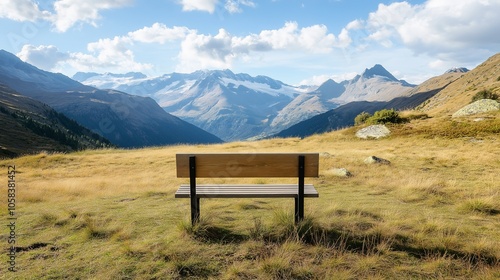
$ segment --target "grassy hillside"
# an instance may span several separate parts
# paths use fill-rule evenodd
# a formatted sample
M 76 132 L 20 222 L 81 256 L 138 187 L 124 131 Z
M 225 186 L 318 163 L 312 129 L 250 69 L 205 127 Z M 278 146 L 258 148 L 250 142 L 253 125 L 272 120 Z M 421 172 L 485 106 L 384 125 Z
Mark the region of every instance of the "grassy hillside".
M 468 105 L 471 101 L 473 96 L 478 92 L 484 90 L 489 90 L 493 93 L 500 94 L 500 52 L 490 58 L 480 65 L 475 68 L 471 71 L 464 74 L 462 76 L 436 95 L 430 99 L 421 106 L 421 110 L 422 110 L 434 116 L 449 116 L 451 115 L 464 106 Z
M 179 146 L 131 150 L 100 150 L 63 154 L 41 154 L 0 161 L 3 176 L 0 190 L 0 223 L 8 224 L 7 197 L 8 165 L 16 165 L 16 177 L 16 264 L 17 272 L 8 272 L 8 230 L 5 226 L 0 232 L 0 279 L 179 279 L 445 279 L 500 279 L 500 114 L 491 114 L 482 123 L 466 119 L 459 121 L 414 120 L 410 123 L 391 126 L 393 136 L 378 140 L 360 140 L 354 137 L 355 128 L 299 139 L 295 138 L 233 143 L 220 145 Z M 193 229 L 189 221 L 189 199 L 175 199 L 174 194 L 179 184 L 187 181 L 175 178 L 175 154 L 182 152 L 320 152 L 320 177 L 305 180 L 315 184 L 320 194 L 319 198 L 305 199 L 306 220 L 297 227 L 293 225 L 293 199 L 223 199 L 201 200 L 202 223 Z M 211 182 L 264 183 L 294 181 L 286 179 L 202 179 Z M 390 165 L 370 165 L 363 163 L 365 158 L 373 155 L 392 161 Z M 332 168 L 347 168 L 354 176 L 345 178 L 335 177 Z

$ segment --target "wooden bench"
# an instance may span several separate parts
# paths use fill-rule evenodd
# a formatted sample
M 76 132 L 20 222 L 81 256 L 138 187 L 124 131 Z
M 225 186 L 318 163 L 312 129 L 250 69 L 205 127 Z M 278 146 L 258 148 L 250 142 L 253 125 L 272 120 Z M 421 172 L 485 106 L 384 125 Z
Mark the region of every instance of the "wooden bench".
M 302 220 L 304 216 L 304 197 L 320 197 L 313 185 L 304 183 L 306 177 L 318 177 L 319 161 L 319 154 L 315 153 L 249 153 L 245 154 L 239 153 L 233 154 L 229 153 L 209 154 L 176 154 L 177 178 L 190 178 L 190 184 L 182 184 L 175 194 L 175 198 L 190 198 L 191 204 L 191 220 L 193 225 L 200 220 L 200 198 L 295 198 L 295 222 Z M 268 178 L 295 177 L 299 178 L 297 184 L 244 184 L 240 185 L 210 184 L 197 185 L 196 178 L 255 178 L 257 177 Z

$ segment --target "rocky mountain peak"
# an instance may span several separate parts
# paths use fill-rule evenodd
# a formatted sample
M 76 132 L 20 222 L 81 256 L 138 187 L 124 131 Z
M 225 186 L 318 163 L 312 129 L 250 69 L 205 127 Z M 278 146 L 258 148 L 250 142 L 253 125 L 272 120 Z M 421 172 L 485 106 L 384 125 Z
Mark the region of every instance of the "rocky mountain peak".
M 380 76 L 388 78 L 389 80 L 398 81 L 398 79 L 397 79 L 381 65 L 380 64 L 376 64 L 371 68 L 366 68 L 362 75 L 361 76 L 367 79 L 372 78 L 376 76 Z
M 327 94 L 329 98 L 335 98 L 341 96 L 341 95 L 345 90 L 345 88 L 343 84 L 338 83 L 331 79 L 328 79 L 315 90 L 314 93 L 323 94 Z
M 469 69 L 462 67 L 454 67 L 456 68 L 452 68 L 446 71 L 445 74 L 450 73 L 464 73 L 469 72 Z

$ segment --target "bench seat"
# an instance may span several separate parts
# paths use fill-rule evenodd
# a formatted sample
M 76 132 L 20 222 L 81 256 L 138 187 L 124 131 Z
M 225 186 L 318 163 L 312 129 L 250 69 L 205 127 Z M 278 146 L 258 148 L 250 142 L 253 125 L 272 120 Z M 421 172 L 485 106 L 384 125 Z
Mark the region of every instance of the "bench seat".
M 196 186 L 196 197 L 199 198 L 281 198 L 279 197 L 288 198 L 293 198 L 298 196 L 298 184 L 244 184 L 240 185 L 206 184 L 201 184 Z M 182 184 L 175 194 L 175 198 L 190 198 L 190 184 Z M 304 197 L 319 197 L 319 194 L 312 184 L 304 184 Z
M 201 154 L 176 154 L 177 178 L 189 178 L 189 184 L 182 184 L 175 194 L 175 198 L 189 198 L 191 206 L 191 221 L 193 226 L 200 220 L 200 198 L 293 198 L 295 206 L 294 214 L 296 224 L 304 218 L 304 197 L 319 197 L 318 193 L 312 184 L 304 184 L 305 177 L 318 177 L 319 165 L 319 153 L 203 153 Z M 197 178 L 291 178 L 292 176 L 298 179 L 296 184 L 197 184 Z

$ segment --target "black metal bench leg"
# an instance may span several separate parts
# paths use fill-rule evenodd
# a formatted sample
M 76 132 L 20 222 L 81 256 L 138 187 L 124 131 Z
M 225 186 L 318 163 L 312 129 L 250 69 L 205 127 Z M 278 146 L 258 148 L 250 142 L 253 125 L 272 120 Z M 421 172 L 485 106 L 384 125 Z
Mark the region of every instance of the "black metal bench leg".
M 191 221 L 193 226 L 199 221 L 200 213 L 200 202 L 199 204 L 200 199 L 196 196 L 196 161 L 194 156 L 190 156 L 189 160 L 190 168 L 190 188 L 191 210 Z
M 200 199 L 198 198 L 196 198 L 191 200 L 191 220 L 193 227 L 198 221 L 199 223 L 200 215 Z
M 299 213 L 299 210 L 298 197 L 296 197 L 294 198 L 295 204 L 294 213 L 295 221 L 296 225 L 299 221 L 300 219 Z
M 296 215 L 295 222 L 297 223 L 303 220 L 304 218 L 304 191 L 305 163 L 305 156 L 301 155 L 298 159 L 298 174 L 298 195 L 296 198 L 296 204 L 295 202 L 296 208 Z

